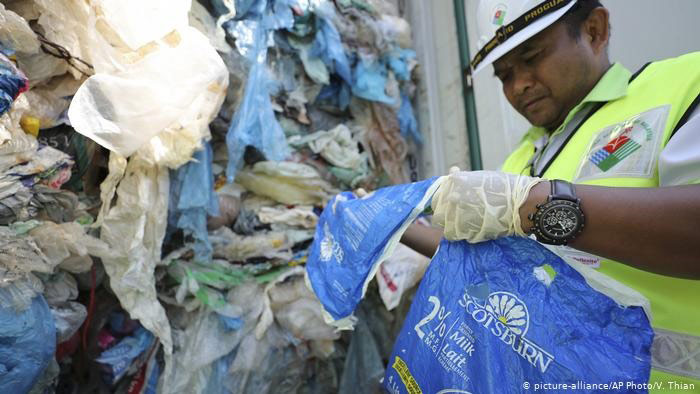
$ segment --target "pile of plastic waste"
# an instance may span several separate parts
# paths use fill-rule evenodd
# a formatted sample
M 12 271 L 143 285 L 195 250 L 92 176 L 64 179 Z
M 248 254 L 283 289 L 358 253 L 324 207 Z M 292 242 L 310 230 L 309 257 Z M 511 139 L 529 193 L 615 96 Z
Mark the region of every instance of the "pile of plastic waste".
M 0 386 L 12 392 L 227 393 L 283 393 L 372 392 L 378 388 L 407 304 L 398 301 L 423 273 L 428 261 L 404 249 L 386 262 L 356 314 L 358 322 L 353 332 L 340 332 L 324 322 L 320 304 L 304 280 L 305 264 L 321 209 L 338 192 L 362 187 L 368 189 L 415 180 L 415 156 L 422 141 L 412 107 L 416 61 L 409 26 L 395 0 L 0 0 Z

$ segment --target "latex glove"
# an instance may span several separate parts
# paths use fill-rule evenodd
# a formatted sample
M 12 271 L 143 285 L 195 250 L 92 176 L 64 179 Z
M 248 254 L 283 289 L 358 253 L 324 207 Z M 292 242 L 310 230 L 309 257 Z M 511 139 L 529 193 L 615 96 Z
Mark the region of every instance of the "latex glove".
M 531 188 L 543 179 L 513 175 L 495 171 L 483 171 L 461 172 L 452 169 L 448 177 L 438 189 L 432 200 L 433 224 L 444 228 L 444 237 L 449 240 L 465 240 L 474 243 L 510 235 L 527 236 L 522 230 L 519 209 L 527 198 Z

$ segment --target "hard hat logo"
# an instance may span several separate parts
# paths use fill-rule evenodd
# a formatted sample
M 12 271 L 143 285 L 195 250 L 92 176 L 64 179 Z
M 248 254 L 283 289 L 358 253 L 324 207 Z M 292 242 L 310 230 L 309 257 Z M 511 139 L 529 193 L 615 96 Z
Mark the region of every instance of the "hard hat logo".
M 499 58 L 518 45 L 522 43 L 558 20 L 578 1 L 575 0 L 480 0 L 477 10 L 478 50 L 471 62 L 471 66 L 474 74 Z
M 492 24 L 498 26 L 502 26 L 504 22 L 507 9 L 506 5 L 502 3 L 497 5 L 494 11 L 493 16 Z

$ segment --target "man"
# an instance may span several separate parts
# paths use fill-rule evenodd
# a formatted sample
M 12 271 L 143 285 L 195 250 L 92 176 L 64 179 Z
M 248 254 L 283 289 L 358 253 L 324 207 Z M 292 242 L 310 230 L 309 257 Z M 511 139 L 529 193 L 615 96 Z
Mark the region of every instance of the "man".
M 535 234 L 539 241 L 550 245 L 562 258 L 582 262 L 642 293 L 651 302 L 655 339 L 652 351 L 653 365 L 651 382 L 660 382 L 663 389 L 691 386 L 668 386 L 667 381 L 691 384 L 700 391 L 700 236 L 696 229 L 700 220 L 700 112 L 697 108 L 700 94 L 700 52 L 653 63 L 633 75 L 619 64 L 610 64 L 607 51 L 610 33 L 608 11 L 596 0 L 483 0 L 479 6 L 479 50 L 472 62 L 473 73 L 491 64 L 510 104 L 533 125 L 499 171 L 453 172 L 433 197 L 434 223 L 444 231 L 413 225 L 404 235 L 402 242 L 428 256 L 433 254 L 441 237 L 477 242 L 502 236 Z

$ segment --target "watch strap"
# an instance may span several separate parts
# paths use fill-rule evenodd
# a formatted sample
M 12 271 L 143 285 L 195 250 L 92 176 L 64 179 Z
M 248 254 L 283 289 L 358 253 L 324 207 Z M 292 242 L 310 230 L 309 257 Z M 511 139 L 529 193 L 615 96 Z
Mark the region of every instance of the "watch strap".
M 575 191 L 575 187 L 572 183 L 562 180 L 550 180 L 551 192 L 548 200 L 567 200 L 573 202 L 578 202 L 579 200 L 576 195 Z

